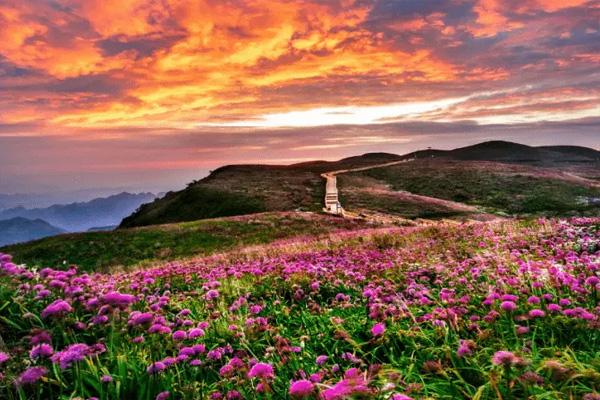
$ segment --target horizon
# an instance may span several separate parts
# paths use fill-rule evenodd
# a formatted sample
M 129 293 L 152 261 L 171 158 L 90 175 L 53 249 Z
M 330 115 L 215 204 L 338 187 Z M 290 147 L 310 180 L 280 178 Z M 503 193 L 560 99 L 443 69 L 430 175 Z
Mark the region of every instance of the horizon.
M 61 189 L 53 191 L 13 192 L 0 192 L 0 196 L 39 196 L 40 203 L 39 207 L 56 204 L 67 204 L 81 202 L 86 202 L 98 198 L 104 198 L 124 193 L 131 193 L 135 194 L 150 193 L 157 195 L 171 191 L 180 190 L 192 181 L 202 179 L 210 175 L 211 172 L 219 168 L 231 165 L 292 165 L 297 163 L 325 161 L 328 162 L 341 160 L 345 158 L 378 153 L 384 153 L 402 156 L 418 151 L 429 150 L 440 150 L 444 151 L 458 149 L 464 147 L 493 142 L 505 142 L 533 147 L 556 146 L 576 146 L 589 148 L 595 150 L 600 151 L 600 146 L 581 146 L 573 144 L 547 144 L 529 145 L 522 143 L 497 139 L 493 139 L 468 144 L 464 146 L 442 148 L 429 146 L 410 150 L 411 151 L 400 153 L 374 149 L 375 150 L 364 153 L 348 154 L 343 156 L 330 158 L 309 158 L 291 161 L 286 163 L 268 162 L 222 164 L 201 172 L 198 176 L 171 186 L 150 188 L 146 187 L 125 186 L 115 187 L 79 187 L 71 190 L 67 189 Z M 50 195 L 63 196 L 62 200 L 54 201 L 45 199 Z M 32 208 L 30 207 L 18 205 L 17 207 Z
M 529 0 L 520 2 L 491 0 L 406 1 L 376 0 L 312 0 L 303 2 L 236 0 L 228 2 L 131 0 L 126 3 L 94 0 L 30 0 L 0 3 L 0 158 L 0 193 L 60 192 L 115 187 L 138 190 L 163 191 L 178 188 L 222 165 L 245 163 L 286 164 L 317 159 L 333 160 L 377 150 L 400 154 L 430 147 L 450 149 L 489 140 L 505 140 L 531 145 L 576 145 L 598 148 L 600 129 L 600 8 L 591 0 Z

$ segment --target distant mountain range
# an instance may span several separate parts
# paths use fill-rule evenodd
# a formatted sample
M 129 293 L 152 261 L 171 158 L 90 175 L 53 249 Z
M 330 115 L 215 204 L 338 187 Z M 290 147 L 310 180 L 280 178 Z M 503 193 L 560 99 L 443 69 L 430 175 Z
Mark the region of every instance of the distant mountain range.
M 29 220 L 42 220 L 61 231 L 70 232 L 86 231 L 93 228 L 117 226 L 123 218 L 131 214 L 143 204 L 153 201 L 156 197 L 153 193 L 140 193 L 134 194 L 124 192 L 104 198 L 99 198 L 86 202 L 82 202 L 60 205 L 53 205 L 49 207 L 28 209 L 23 207 L 17 207 L 0 211 L 0 220 L 9 220 L 20 217 Z
M 133 193 L 138 193 L 147 191 L 149 190 L 136 190 L 124 188 L 95 188 L 75 190 L 54 191 L 50 192 L 46 190 L 32 193 L 6 193 L 1 191 L 5 187 L 0 187 L 0 211 L 6 209 L 18 207 L 22 207 L 30 209 L 39 208 L 44 208 L 59 204 L 68 204 L 78 202 L 87 202 L 99 198 L 111 196 L 115 194 L 124 192 Z
M 0 220 L 0 246 L 3 246 L 15 243 L 25 242 L 59 234 L 64 233 L 64 230 L 51 225 L 40 219 L 31 220 L 20 217 L 16 217 L 6 220 Z

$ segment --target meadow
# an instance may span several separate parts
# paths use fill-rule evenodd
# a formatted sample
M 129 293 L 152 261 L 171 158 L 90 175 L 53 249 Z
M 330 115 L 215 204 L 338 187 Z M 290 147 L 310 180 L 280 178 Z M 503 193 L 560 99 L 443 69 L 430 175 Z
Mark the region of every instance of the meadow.
M 243 256 L 220 255 L 190 261 L 166 262 L 159 267 L 122 272 L 95 273 L 16 265 L 9 254 L 0 254 L 0 398 L 13 399 L 319 399 L 332 400 L 351 399 L 600 399 L 600 306 L 600 219 L 581 218 L 453 224 L 440 222 L 431 226 L 394 228 L 345 233 L 327 243 L 309 239 Z

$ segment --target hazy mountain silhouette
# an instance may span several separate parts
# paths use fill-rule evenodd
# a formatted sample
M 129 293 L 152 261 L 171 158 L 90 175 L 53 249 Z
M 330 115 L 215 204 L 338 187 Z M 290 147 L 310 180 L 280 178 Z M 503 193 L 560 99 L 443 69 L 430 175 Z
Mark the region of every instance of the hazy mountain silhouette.
M 41 219 L 56 227 L 68 232 L 85 231 L 92 228 L 118 225 L 123 218 L 132 213 L 143 204 L 153 200 L 157 197 L 151 193 L 143 193 L 133 194 L 125 192 L 103 198 L 99 198 L 86 202 L 81 202 L 62 205 L 55 205 L 45 208 L 28 209 L 23 207 L 18 207 L 0 211 L 0 220 L 5 220 L 20 217 L 32 220 Z
M 25 242 L 59 234 L 64 233 L 62 229 L 55 227 L 40 219 L 31 220 L 21 217 L 17 217 L 6 220 L 0 220 L 0 246 L 21 242 Z

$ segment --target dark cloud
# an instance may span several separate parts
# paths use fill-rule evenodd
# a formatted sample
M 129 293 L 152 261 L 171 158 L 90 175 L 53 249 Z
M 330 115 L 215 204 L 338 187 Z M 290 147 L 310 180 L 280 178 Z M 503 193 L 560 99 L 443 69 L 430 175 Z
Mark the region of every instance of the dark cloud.
M 165 35 L 161 35 L 153 34 L 131 38 L 124 35 L 114 36 L 97 41 L 97 45 L 102 51 L 105 56 L 114 56 L 125 51 L 135 51 L 137 59 L 151 56 L 156 50 L 166 50 L 178 41 L 185 37 L 185 32 L 175 33 L 176 32 Z

